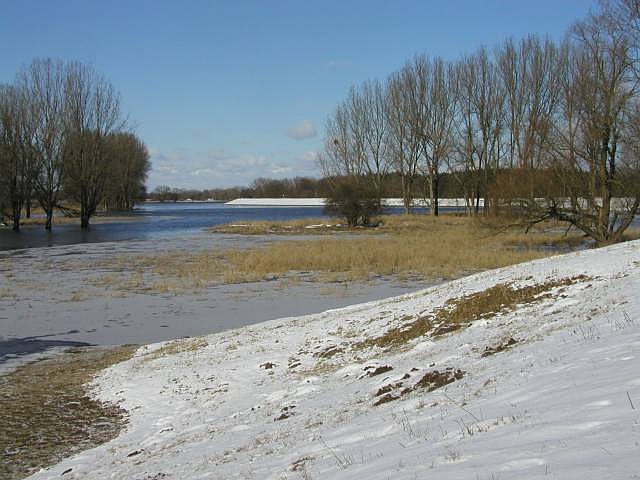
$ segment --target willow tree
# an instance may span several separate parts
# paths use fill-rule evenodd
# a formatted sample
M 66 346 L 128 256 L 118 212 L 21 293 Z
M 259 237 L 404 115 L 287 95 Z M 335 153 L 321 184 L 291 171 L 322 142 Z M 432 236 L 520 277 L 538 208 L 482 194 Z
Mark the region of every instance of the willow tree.
M 535 220 L 553 218 L 570 223 L 595 240 L 599 246 L 619 241 L 637 213 L 640 203 L 640 184 L 638 174 L 640 167 L 638 125 L 640 120 L 638 91 L 634 73 L 633 48 L 629 36 L 604 17 L 596 15 L 574 26 L 563 78 L 561 110 L 555 124 L 555 152 L 549 166 L 555 177 L 555 184 L 562 186 L 563 194 L 548 194 L 543 202 L 538 202 L 529 210 Z
M 23 207 L 31 199 L 32 185 L 35 169 L 33 152 L 31 148 L 31 139 L 32 133 L 31 126 L 27 119 L 26 97 L 20 89 L 15 86 L 4 85 L 0 87 L 0 195 L 6 208 L 5 213 L 11 219 L 13 231 L 19 231 Z
M 455 97 L 457 104 L 454 128 L 456 141 L 454 146 L 455 152 L 450 163 L 450 168 L 465 192 L 465 198 L 469 212 L 478 213 L 481 199 L 487 200 L 488 187 L 501 163 L 504 154 L 503 141 L 505 94 L 498 70 L 491 57 L 485 48 L 481 48 L 476 53 L 461 60 L 455 65 L 456 89 Z
M 109 167 L 107 182 L 104 195 L 107 210 L 118 211 L 131 211 L 136 201 L 144 197 L 145 189 L 145 182 L 150 168 L 149 155 L 147 148 L 140 138 L 130 132 L 119 132 L 109 135 L 106 142 L 106 156 Z
M 411 134 L 417 147 L 417 164 L 419 171 L 426 180 L 423 198 L 428 199 L 432 214 L 437 216 L 439 211 L 438 199 L 441 170 L 450 157 L 453 146 L 453 124 L 455 116 L 456 102 L 455 97 L 457 90 L 454 86 L 456 79 L 451 65 L 438 58 L 432 59 L 422 55 L 417 57 L 406 67 L 408 80 L 406 85 L 410 99 L 408 113 L 412 127 Z
M 413 202 L 418 171 L 419 142 L 415 133 L 418 129 L 416 116 L 411 114 L 413 107 L 411 96 L 411 88 L 412 78 L 410 66 L 406 66 L 401 70 L 392 74 L 387 84 L 386 116 L 388 125 L 387 150 L 392 166 L 400 177 L 402 201 L 405 213 L 409 215 Z
M 91 217 L 103 201 L 109 176 L 110 163 L 108 153 L 108 142 L 111 135 L 122 129 L 123 121 L 121 116 L 119 95 L 111 83 L 89 66 L 79 63 L 72 63 L 68 65 L 65 77 L 65 125 L 66 135 L 63 149 L 64 163 L 64 192 L 72 199 L 80 204 L 81 228 L 87 228 Z
M 34 173 L 32 178 L 34 193 L 46 216 L 45 229 L 51 229 L 54 210 L 58 206 L 62 182 L 63 160 L 63 148 L 65 133 L 64 117 L 65 99 L 65 64 L 59 60 L 44 59 L 34 61 L 20 72 L 17 79 L 17 87 L 25 97 L 26 120 L 31 131 L 30 146 L 33 157 Z
M 364 84 L 361 90 L 353 88 L 344 102 L 336 108 L 335 113 L 326 121 L 324 149 L 319 159 L 322 172 L 330 181 L 330 191 L 326 205 L 329 212 L 342 214 L 352 226 L 358 223 L 368 224 L 371 216 L 381 211 L 381 201 L 389 164 L 386 154 L 387 119 L 385 113 L 384 94 L 382 88 L 377 82 Z

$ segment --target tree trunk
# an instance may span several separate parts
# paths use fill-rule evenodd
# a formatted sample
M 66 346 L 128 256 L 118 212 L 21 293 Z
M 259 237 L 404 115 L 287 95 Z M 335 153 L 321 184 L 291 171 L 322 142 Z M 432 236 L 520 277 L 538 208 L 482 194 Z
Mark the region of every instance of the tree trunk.
M 18 232 L 20 231 L 20 224 L 22 205 L 18 204 L 13 204 L 12 215 L 13 225 L 12 227 L 13 231 Z
M 53 210 L 51 209 L 47 209 L 46 214 L 45 230 L 49 230 L 48 231 L 52 229 L 52 224 Z
M 411 201 L 410 188 L 407 184 L 407 180 L 404 174 L 401 178 L 402 191 L 404 211 L 407 215 L 411 213 Z
M 434 196 L 432 206 L 434 214 L 434 216 L 439 216 L 439 176 L 437 173 L 434 177 Z
M 89 223 L 90 215 L 89 211 L 86 205 L 82 204 L 81 207 L 80 217 L 81 221 L 81 229 L 85 229 L 89 227 Z

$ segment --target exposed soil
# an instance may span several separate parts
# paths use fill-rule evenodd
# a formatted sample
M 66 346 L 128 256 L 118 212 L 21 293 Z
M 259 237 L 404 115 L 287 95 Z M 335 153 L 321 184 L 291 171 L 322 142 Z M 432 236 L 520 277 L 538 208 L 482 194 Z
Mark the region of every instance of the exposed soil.
M 425 388 L 429 392 L 430 392 L 461 379 L 464 377 L 465 372 L 459 369 L 455 370 L 451 368 L 447 368 L 446 370 L 441 372 L 437 370 L 435 370 L 428 372 L 414 385 L 414 389 L 419 388 Z
M 375 400 L 373 405 L 378 406 L 399 399 L 405 395 L 419 389 L 426 389 L 428 393 L 433 391 L 463 378 L 466 372 L 462 370 L 448 367 L 443 371 L 433 370 L 426 373 L 412 386 L 404 387 L 404 380 L 411 378 L 411 374 L 407 373 L 399 380 L 382 386 L 374 393 Z
M 503 351 L 517 344 L 519 341 L 511 337 L 509 339 L 495 346 L 491 347 L 487 346 L 484 351 L 481 355 L 481 357 L 486 357 Z
M 343 349 L 339 347 L 334 345 L 334 346 L 327 347 L 327 348 L 313 355 L 319 358 L 330 358 L 337 354 L 344 352 L 344 350 Z
M 371 377 L 376 376 L 389 371 L 393 370 L 393 367 L 389 365 L 382 365 L 380 366 L 368 366 L 364 367 L 364 370 L 369 377 Z

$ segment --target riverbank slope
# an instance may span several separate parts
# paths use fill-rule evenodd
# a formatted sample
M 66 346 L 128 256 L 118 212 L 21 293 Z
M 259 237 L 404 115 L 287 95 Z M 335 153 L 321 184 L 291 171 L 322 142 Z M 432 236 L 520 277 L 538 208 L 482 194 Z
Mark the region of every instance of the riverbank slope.
M 194 339 L 180 340 L 141 348 L 132 359 L 107 370 L 95 380 L 95 396 L 118 404 L 130 414 L 129 427 L 111 442 L 68 459 L 31 478 L 145 478 L 291 478 L 395 478 L 556 478 L 569 479 L 629 478 L 638 472 L 640 452 L 640 380 L 638 376 L 640 345 L 640 242 L 635 241 L 600 249 L 579 252 L 477 274 L 408 295 L 301 317 L 282 319 Z

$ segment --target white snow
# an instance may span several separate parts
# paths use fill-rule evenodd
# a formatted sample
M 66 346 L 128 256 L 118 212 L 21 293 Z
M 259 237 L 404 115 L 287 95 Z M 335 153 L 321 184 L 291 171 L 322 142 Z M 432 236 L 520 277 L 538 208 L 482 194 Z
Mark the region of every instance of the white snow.
M 282 319 L 204 337 L 207 347 L 154 358 L 148 354 L 159 346 L 142 347 L 130 361 L 111 367 L 95 380 L 95 394 L 102 399 L 118 403 L 130 413 L 130 423 L 117 439 L 33 475 L 32 479 L 241 479 L 517 479 L 528 478 L 585 479 L 639 478 L 640 468 L 640 241 L 556 257 L 474 275 L 412 294 L 302 317 Z M 400 351 L 386 353 L 376 348 L 351 348 L 357 341 L 380 334 L 414 316 L 429 312 L 449 300 L 508 281 L 526 285 L 587 274 L 590 278 L 553 291 L 553 297 L 472 324 L 469 328 L 434 339 L 419 338 Z M 377 389 L 398 382 L 411 387 L 427 370 L 464 369 L 465 377 L 436 391 L 417 389 L 394 401 L 374 407 Z M 512 336 L 520 342 L 510 349 L 482 358 L 484 349 Z M 394 369 L 373 377 L 366 374 L 366 367 L 390 366 Z M 335 355 L 325 359 L 313 355 L 338 346 Z
M 226 205 L 245 206 L 269 206 L 292 207 L 323 207 L 325 204 L 325 198 L 239 198 L 225 203 Z M 465 207 L 465 200 L 461 198 L 439 199 L 439 206 L 444 207 Z M 382 200 L 383 204 L 390 207 L 403 207 L 403 200 L 400 198 L 387 198 Z M 427 204 L 423 199 L 416 199 L 412 202 L 414 206 L 426 206 Z

